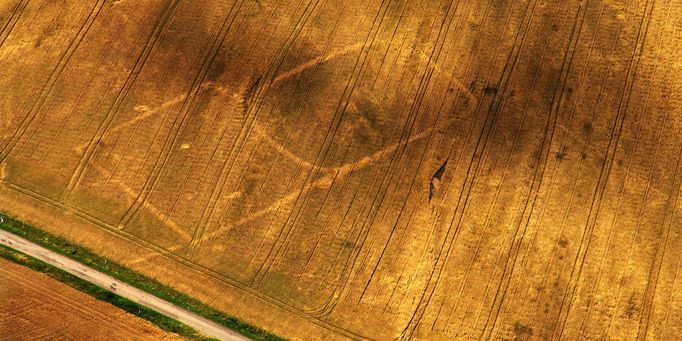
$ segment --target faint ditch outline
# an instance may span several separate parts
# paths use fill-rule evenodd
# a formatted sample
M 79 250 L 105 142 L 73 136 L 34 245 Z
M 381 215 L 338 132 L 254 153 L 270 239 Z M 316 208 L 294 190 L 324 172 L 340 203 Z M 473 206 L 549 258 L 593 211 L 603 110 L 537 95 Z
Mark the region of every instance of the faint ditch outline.
M 211 232 L 202 235 L 199 240 L 199 244 L 212 239 L 224 233 L 231 228 L 244 225 L 268 214 L 295 200 L 300 194 L 315 189 L 327 188 L 331 186 L 335 178 L 347 176 L 356 170 L 365 168 L 382 159 L 402 146 L 406 146 L 425 138 L 434 131 L 443 129 L 454 123 L 457 117 L 447 119 L 431 128 L 422 131 L 404 141 L 398 141 L 358 160 L 345 163 L 338 166 L 330 167 L 319 166 L 303 159 L 281 143 L 277 141 L 261 127 L 259 123 L 255 122 L 252 132 L 260 137 L 275 150 L 288 159 L 298 164 L 325 173 L 322 177 L 304 186 L 303 189 L 289 192 L 264 209 L 252 213 L 229 226 L 219 226 Z M 365 44 L 357 43 L 345 48 L 307 61 L 279 75 L 272 80 L 273 85 L 295 76 L 313 67 L 360 49 Z M 146 105 L 137 105 L 134 109 L 139 115 L 112 128 L 103 135 L 102 141 L 109 135 L 152 116 L 159 112 L 185 100 L 187 94 L 180 94 L 162 103 L 154 108 L 150 108 Z M 188 232 L 181 229 L 172 219 L 161 212 L 152 203 L 146 203 L 142 206 L 161 222 L 175 232 L 183 240 L 187 242 L 192 239 Z M 470 89 L 452 76 L 452 84 L 460 90 L 469 103 L 474 103 L 476 99 Z M 232 90 L 209 81 L 200 86 L 201 90 L 212 89 L 220 94 L 226 94 Z M 162 255 L 156 251 L 128 262 L 126 264 L 134 264 Z M 132 189 L 124 183 L 117 181 L 118 186 L 129 196 L 135 195 Z M 94 170 L 110 178 L 111 173 L 98 166 Z M 237 191 L 226 195 L 231 200 L 239 197 L 244 193 Z M 85 144 L 79 144 L 73 148 L 73 152 L 78 153 L 82 152 Z M 174 252 L 186 246 L 177 245 L 168 248 L 168 252 Z M 442 71 L 438 64 L 432 64 L 433 69 L 438 72 Z M 244 96 L 243 90 L 232 95 Z M 429 57 L 420 55 L 420 58 Z M 119 230 L 124 227 L 118 226 Z
M 276 84 L 301 73 L 312 67 L 314 67 L 333 59 L 347 54 L 362 48 L 365 44 L 360 42 L 307 61 L 275 77 L 272 84 Z M 133 109 L 141 114 L 114 127 L 103 134 L 102 140 L 106 139 L 111 134 L 128 127 L 154 115 L 159 112 L 181 102 L 187 98 L 187 94 L 180 94 L 162 103 L 153 109 L 143 104 L 138 105 Z M 316 166 L 309 162 L 304 160 L 282 144 L 274 140 L 256 121 L 253 132 L 264 139 L 275 150 L 289 159 L 308 168 L 330 172 L 334 170 L 327 167 Z M 172 219 L 161 212 L 151 203 L 146 203 L 142 206 L 162 223 L 171 229 L 186 242 L 190 241 L 191 237 L 188 232 L 181 229 Z M 199 90 L 206 90 L 210 88 L 220 94 L 225 94 L 231 90 L 210 81 L 200 85 Z M 129 196 L 136 196 L 131 188 L 122 182 L 117 181 L 118 186 Z M 102 167 L 95 165 L 94 169 L 99 173 L 110 178 L 112 174 Z M 148 255 L 129 262 L 131 264 L 146 260 L 160 254 L 155 252 Z M 73 147 L 72 152 L 79 154 L 87 145 L 87 141 Z M 242 192 L 238 191 L 228 194 L 227 199 L 234 199 L 241 196 Z M 168 251 L 173 252 L 178 250 L 185 246 L 168 247 Z M 256 212 L 257 218 L 270 211 Z M 232 94 L 243 97 L 245 90 Z M 120 230 L 124 226 L 118 226 Z M 203 237 L 201 241 L 208 239 Z

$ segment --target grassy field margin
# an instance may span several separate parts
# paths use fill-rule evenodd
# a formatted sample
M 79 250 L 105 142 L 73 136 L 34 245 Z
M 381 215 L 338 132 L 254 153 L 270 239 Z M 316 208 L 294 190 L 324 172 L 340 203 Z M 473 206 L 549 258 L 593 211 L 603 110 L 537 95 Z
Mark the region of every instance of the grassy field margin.
M 0 228 L 77 261 L 94 269 L 156 296 L 235 331 L 254 340 L 273 341 L 279 341 L 284 339 L 261 329 L 245 323 L 236 318 L 218 311 L 201 302 L 145 276 L 137 273 L 108 259 L 97 255 L 85 248 L 31 226 L 0 212 L 1 217 Z M 41 261 L 3 246 L 0 250 L 0 256 L 4 258 L 48 275 L 75 288 L 101 300 L 108 302 L 157 325 L 163 329 L 191 339 L 207 340 L 193 329 L 173 319 L 117 295 Z

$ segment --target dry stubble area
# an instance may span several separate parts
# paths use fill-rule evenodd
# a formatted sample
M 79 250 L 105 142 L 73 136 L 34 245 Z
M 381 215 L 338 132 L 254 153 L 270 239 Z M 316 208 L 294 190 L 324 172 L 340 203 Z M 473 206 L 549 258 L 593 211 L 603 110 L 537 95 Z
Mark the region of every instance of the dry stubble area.
M 682 338 L 682 297 L 680 286 L 682 147 L 682 4 L 679 0 L 421 0 L 63 1 L 0 0 L 0 207 L 7 212 L 78 243 L 253 324 L 292 339 L 467 339 Z
M 163 331 L 149 322 L 129 314 L 122 310 L 80 292 L 45 275 L 0 258 L 0 337 L 7 340 L 178 340 L 182 338 Z

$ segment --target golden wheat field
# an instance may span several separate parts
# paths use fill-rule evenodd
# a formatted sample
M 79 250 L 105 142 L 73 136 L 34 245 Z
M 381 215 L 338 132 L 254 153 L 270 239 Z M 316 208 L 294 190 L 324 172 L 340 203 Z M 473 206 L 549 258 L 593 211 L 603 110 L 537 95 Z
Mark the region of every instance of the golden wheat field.
M 394 339 L 452 340 L 457 339 L 652 339 L 682 339 L 682 254 L 682 51 L 682 0 L 240 0 L 56 1 L 0 0 L 0 209 L 90 249 L 256 326 L 293 340 Z

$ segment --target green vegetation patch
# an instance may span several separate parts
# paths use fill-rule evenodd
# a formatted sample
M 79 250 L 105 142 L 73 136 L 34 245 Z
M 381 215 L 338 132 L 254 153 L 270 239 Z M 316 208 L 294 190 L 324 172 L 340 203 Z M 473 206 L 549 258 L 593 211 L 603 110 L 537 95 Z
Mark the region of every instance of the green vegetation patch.
M 138 288 L 235 331 L 254 340 L 278 341 L 284 339 L 259 328 L 248 324 L 236 318 L 215 310 L 207 305 L 157 281 L 137 273 L 125 267 L 98 255 L 83 247 L 72 243 L 62 238 L 43 231 L 1 213 L 2 220 L 0 228 L 75 260 L 92 268 Z M 197 332 L 187 326 L 167 317 L 80 279 L 43 262 L 29 257 L 29 264 L 19 261 L 26 256 L 6 248 L 3 248 L 2 257 L 45 273 L 97 298 L 111 303 L 131 313 L 146 319 L 158 325 L 164 329 L 192 339 L 204 339 Z M 43 271 L 44 268 L 53 268 L 49 271 Z M 71 283 L 82 283 L 77 285 Z

